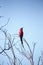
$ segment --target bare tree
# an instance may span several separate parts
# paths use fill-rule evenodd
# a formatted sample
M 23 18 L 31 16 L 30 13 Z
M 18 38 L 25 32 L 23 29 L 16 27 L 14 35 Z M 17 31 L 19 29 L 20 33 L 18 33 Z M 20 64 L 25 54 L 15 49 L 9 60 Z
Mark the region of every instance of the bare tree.
M 12 41 L 11 39 L 11 35 L 7 33 L 8 32 L 4 30 L 3 27 L 7 25 L 9 21 L 9 18 L 8 21 L 5 25 L 0 27 L 0 31 L 4 33 L 2 34 L 4 34 L 6 39 L 5 38 L 4 49 L 0 46 L 1 51 L 0 52 L 1 55 L 4 51 L 4 53 L 7 57 L 9 59 L 10 65 L 16 65 L 16 58 L 17 60 L 13 47 L 13 45 L 12 45 L 14 41 L 14 36 Z M 13 59 L 11 59 L 11 58 L 7 52 L 5 51 L 8 51 L 11 50 L 13 57 Z M 8 48 L 6 48 L 6 47 L 6 40 L 8 40 L 8 44 L 7 42 Z M 19 61 L 20 63 L 20 60 Z
M 4 49 L 0 46 L 0 49 L 1 49 L 0 54 L 2 54 L 2 53 L 5 54 L 9 61 L 9 63 L 7 63 L 9 65 L 10 62 L 10 65 L 22 65 L 22 60 L 20 60 L 21 59 L 16 56 L 16 54 L 15 54 L 15 49 L 20 53 L 21 53 L 21 56 L 27 57 L 26 58 L 30 62 L 30 65 L 34 65 L 34 51 L 35 51 L 35 46 L 36 46 L 36 43 L 34 43 L 34 45 L 33 45 L 33 50 L 30 48 L 29 43 L 26 40 L 25 38 L 23 38 L 24 43 L 26 44 L 29 50 L 29 51 L 26 51 L 25 47 L 24 48 L 23 47 L 22 48 L 21 47 L 19 48 L 17 47 L 18 42 L 21 41 L 19 40 L 16 43 L 14 42 L 15 41 L 15 35 L 12 40 L 12 35 L 9 33 L 4 28 L 9 22 L 10 19 L 9 18 L 6 24 L 0 27 L 0 31 L 4 34 L 5 38 L 4 40 L 6 41 L 4 42 Z M 39 57 L 38 64 L 37 65 L 39 65 L 41 60 L 41 56 Z M 10 52 L 12 53 L 12 57 L 9 54 Z M 10 50 L 10 52 L 8 54 L 7 51 L 9 51 Z M 16 47 L 14 48 L 14 47 Z M 13 57 L 13 58 L 12 58 Z

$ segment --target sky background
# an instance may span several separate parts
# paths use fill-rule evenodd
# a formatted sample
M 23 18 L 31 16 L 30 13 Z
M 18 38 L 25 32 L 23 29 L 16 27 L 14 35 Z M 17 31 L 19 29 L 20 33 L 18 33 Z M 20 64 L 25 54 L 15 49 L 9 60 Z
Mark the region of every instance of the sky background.
M 0 27 L 6 23 L 9 17 L 10 19 L 10 20 L 8 24 L 5 28 L 6 29 L 7 29 L 10 34 L 16 34 L 14 33 L 18 34 L 19 29 L 22 27 L 23 27 L 24 33 L 24 38 L 26 39 L 32 49 L 32 47 L 34 42 L 36 42 L 37 43 L 35 51 L 34 57 L 36 61 L 35 60 L 35 64 L 37 62 L 36 58 L 37 60 L 39 55 L 40 55 L 40 51 L 42 51 L 43 49 L 43 1 L 41 0 L 32 0 L 34 1 L 30 0 L 0 0 L 0 4 L 2 7 L 0 9 L 0 16 L 5 16 L 1 18 L 0 19 Z M 1 40 L 1 36 L 0 34 L 0 38 Z M 1 57 L 0 60 L 1 62 Z M 0 44 L 1 46 L 1 42 Z M 25 65 L 25 63 L 23 64 Z M 36 52 L 37 52 L 37 53 L 36 54 Z M 1 56 L 1 55 L 0 54 L 0 56 Z

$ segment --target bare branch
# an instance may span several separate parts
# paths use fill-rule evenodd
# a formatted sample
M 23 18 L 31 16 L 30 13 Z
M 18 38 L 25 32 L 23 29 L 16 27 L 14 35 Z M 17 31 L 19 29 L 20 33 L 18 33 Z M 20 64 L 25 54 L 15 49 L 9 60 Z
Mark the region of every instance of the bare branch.
M 14 59 L 14 65 L 15 65 L 15 62 L 16 58 L 13 47 L 11 47 L 11 49 Z M 11 44 L 11 46 L 12 46 L 12 45 Z
M 41 55 L 38 60 L 38 64 L 37 65 L 41 64 L 40 63 L 41 57 Z
M 34 54 L 36 43 L 34 43 L 33 48 L 33 56 Z
M 5 51 L 10 49 L 12 47 L 10 47 L 6 49 L 3 49 L 0 53 L 1 54 Z M 1 48 L 1 47 L 0 46 L 0 48 Z
M 4 51 L 6 50 L 3 51 L 4 50 L 0 47 L 3 52 L 4 52 L 9 60 L 10 64 L 12 65 L 10 56 Z M 2 52 L 1 51 L 1 53 L 2 53 Z
M 18 58 L 19 62 L 19 65 L 21 64 L 22 65 L 22 59 L 21 62 Z
M 9 23 L 10 18 L 9 18 L 6 24 L 0 27 L 0 30 L 4 27 Z M 1 15 L 0 18 L 2 17 Z
M 16 49 L 23 55 L 29 60 L 31 58 L 28 58 L 26 54 L 24 53 L 26 52 L 22 52 L 19 50 L 20 49 L 15 46 Z
M 14 65 L 15 65 L 15 57 L 16 59 L 15 55 L 14 50 L 12 46 L 13 41 L 12 43 L 11 41 L 11 37 L 7 36 L 6 30 L 5 32 L 2 28 L 1 30 L 4 34 L 7 39 L 9 40 L 9 45 L 10 43 L 9 48 L 5 49 L 0 52 L 0 54 L 4 52 L 5 50 L 9 50 L 11 48 L 12 53 L 14 58 Z
M 23 38 L 24 41 L 27 45 L 29 49 L 31 54 L 32 54 L 31 48 L 30 47 L 26 40 Z

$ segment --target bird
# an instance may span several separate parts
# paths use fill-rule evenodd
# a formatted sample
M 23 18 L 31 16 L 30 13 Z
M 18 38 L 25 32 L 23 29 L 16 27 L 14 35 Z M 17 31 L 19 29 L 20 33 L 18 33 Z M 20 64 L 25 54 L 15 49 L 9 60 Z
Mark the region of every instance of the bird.
M 23 34 L 24 36 L 23 28 L 20 28 L 19 33 L 20 40 L 23 47 L 24 47 L 23 44 Z

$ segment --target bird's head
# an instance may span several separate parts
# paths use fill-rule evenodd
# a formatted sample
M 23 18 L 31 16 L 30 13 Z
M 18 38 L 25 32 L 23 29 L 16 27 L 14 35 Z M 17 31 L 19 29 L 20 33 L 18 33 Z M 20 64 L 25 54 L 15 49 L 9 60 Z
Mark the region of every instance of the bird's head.
M 22 28 L 19 29 L 22 30 L 23 30 L 23 26 Z

